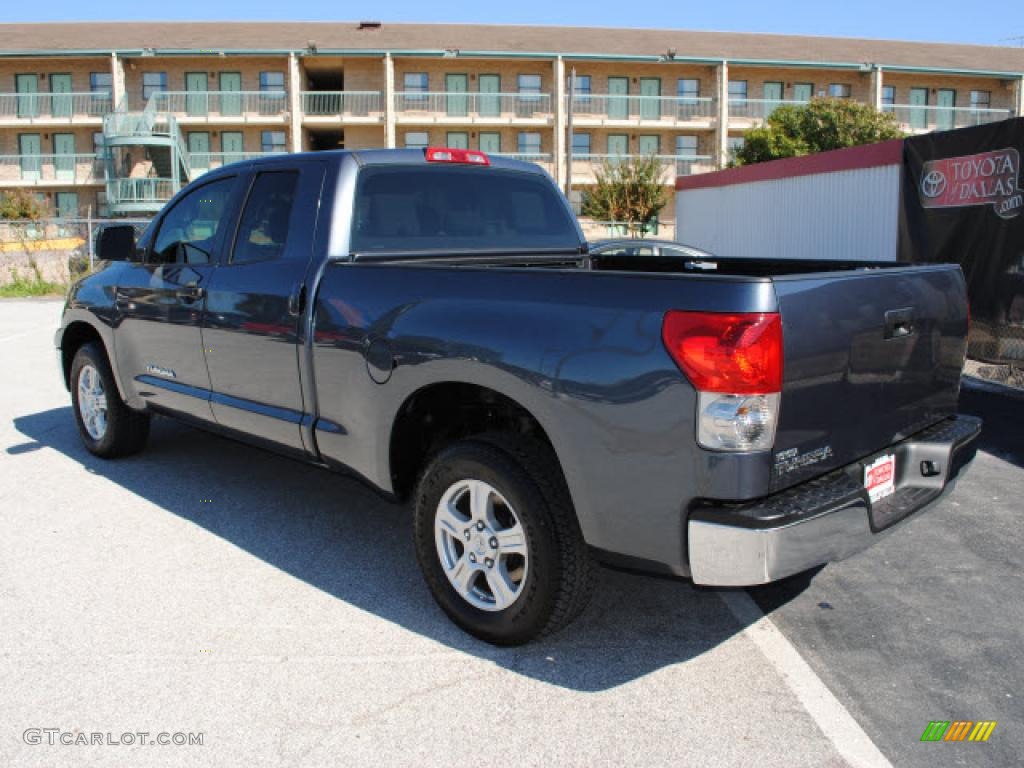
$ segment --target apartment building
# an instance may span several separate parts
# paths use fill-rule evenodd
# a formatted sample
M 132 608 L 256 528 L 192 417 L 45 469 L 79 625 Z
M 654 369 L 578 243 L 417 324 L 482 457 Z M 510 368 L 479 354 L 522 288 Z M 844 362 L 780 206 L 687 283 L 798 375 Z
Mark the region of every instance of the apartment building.
M 824 96 L 853 99 L 893 113 L 908 133 L 951 128 L 1024 115 L 1024 49 L 830 38 L 650 30 L 505 26 L 350 23 L 120 23 L 0 24 L 0 190 L 19 187 L 35 190 L 58 215 L 151 215 L 184 184 L 218 165 L 267 153 L 344 148 L 449 146 L 472 148 L 540 163 L 576 200 L 605 161 L 652 154 L 662 162 L 667 187 L 677 176 L 721 168 L 746 131 L 763 121 L 776 107 Z

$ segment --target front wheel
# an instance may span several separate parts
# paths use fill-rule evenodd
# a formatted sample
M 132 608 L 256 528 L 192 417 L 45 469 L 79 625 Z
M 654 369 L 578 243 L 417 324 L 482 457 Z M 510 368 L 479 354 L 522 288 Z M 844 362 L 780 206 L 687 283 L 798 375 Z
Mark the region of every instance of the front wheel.
M 470 634 L 497 645 L 517 645 L 556 631 L 574 619 L 585 607 L 591 588 L 594 566 L 581 534 L 566 487 L 550 449 L 538 442 L 514 436 L 497 435 L 465 440 L 445 448 L 430 462 L 417 487 L 414 526 L 417 557 L 433 597 L 452 620 Z
M 72 363 L 70 382 L 73 406 L 79 433 L 84 445 L 92 453 L 105 459 L 137 453 L 143 448 L 148 437 L 150 421 L 149 415 L 131 410 L 121 399 L 104 351 L 96 343 L 87 343 L 78 349 Z

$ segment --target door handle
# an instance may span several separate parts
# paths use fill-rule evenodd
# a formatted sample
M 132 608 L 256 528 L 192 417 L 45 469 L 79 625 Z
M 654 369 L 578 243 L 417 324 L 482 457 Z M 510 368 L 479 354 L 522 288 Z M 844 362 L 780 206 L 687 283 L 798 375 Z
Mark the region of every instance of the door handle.
M 885 313 L 885 339 L 901 338 L 913 335 L 915 331 L 914 318 L 914 312 L 913 308 L 898 309 L 890 310 Z
M 193 284 L 180 288 L 176 291 L 176 295 L 183 303 L 192 303 L 201 299 L 205 294 L 205 290 L 199 286 Z

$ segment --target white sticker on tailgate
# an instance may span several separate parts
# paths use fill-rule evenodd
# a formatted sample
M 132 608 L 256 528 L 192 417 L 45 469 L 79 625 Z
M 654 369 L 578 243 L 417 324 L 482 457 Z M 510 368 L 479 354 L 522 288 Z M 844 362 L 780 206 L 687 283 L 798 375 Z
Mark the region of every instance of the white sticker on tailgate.
M 895 487 L 895 455 L 889 454 L 880 457 L 870 464 L 865 466 L 864 475 L 864 486 L 868 492 L 870 499 L 873 503 L 894 493 Z

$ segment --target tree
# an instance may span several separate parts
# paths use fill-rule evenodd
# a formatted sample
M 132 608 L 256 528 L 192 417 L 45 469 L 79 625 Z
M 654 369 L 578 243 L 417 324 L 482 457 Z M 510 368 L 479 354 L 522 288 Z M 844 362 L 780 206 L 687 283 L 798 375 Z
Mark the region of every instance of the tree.
M 640 236 L 668 202 L 663 179 L 664 170 L 660 161 L 654 156 L 641 157 L 605 162 L 602 169 L 595 173 L 596 185 L 584 193 L 582 204 L 582 214 L 600 221 L 622 222 L 628 225 L 632 237 Z
M 0 194 L 0 220 L 38 220 L 44 217 L 47 212 L 46 205 L 33 194 L 24 189 L 15 189 L 4 193 Z
M 903 137 L 893 114 L 875 111 L 871 106 L 844 99 L 820 98 L 803 105 L 781 106 L 774 109 L 763 125 L 746 132 L 743 146 L 736 153 L 735 164 L 742 165 L 789 157 L 798 156 Z

